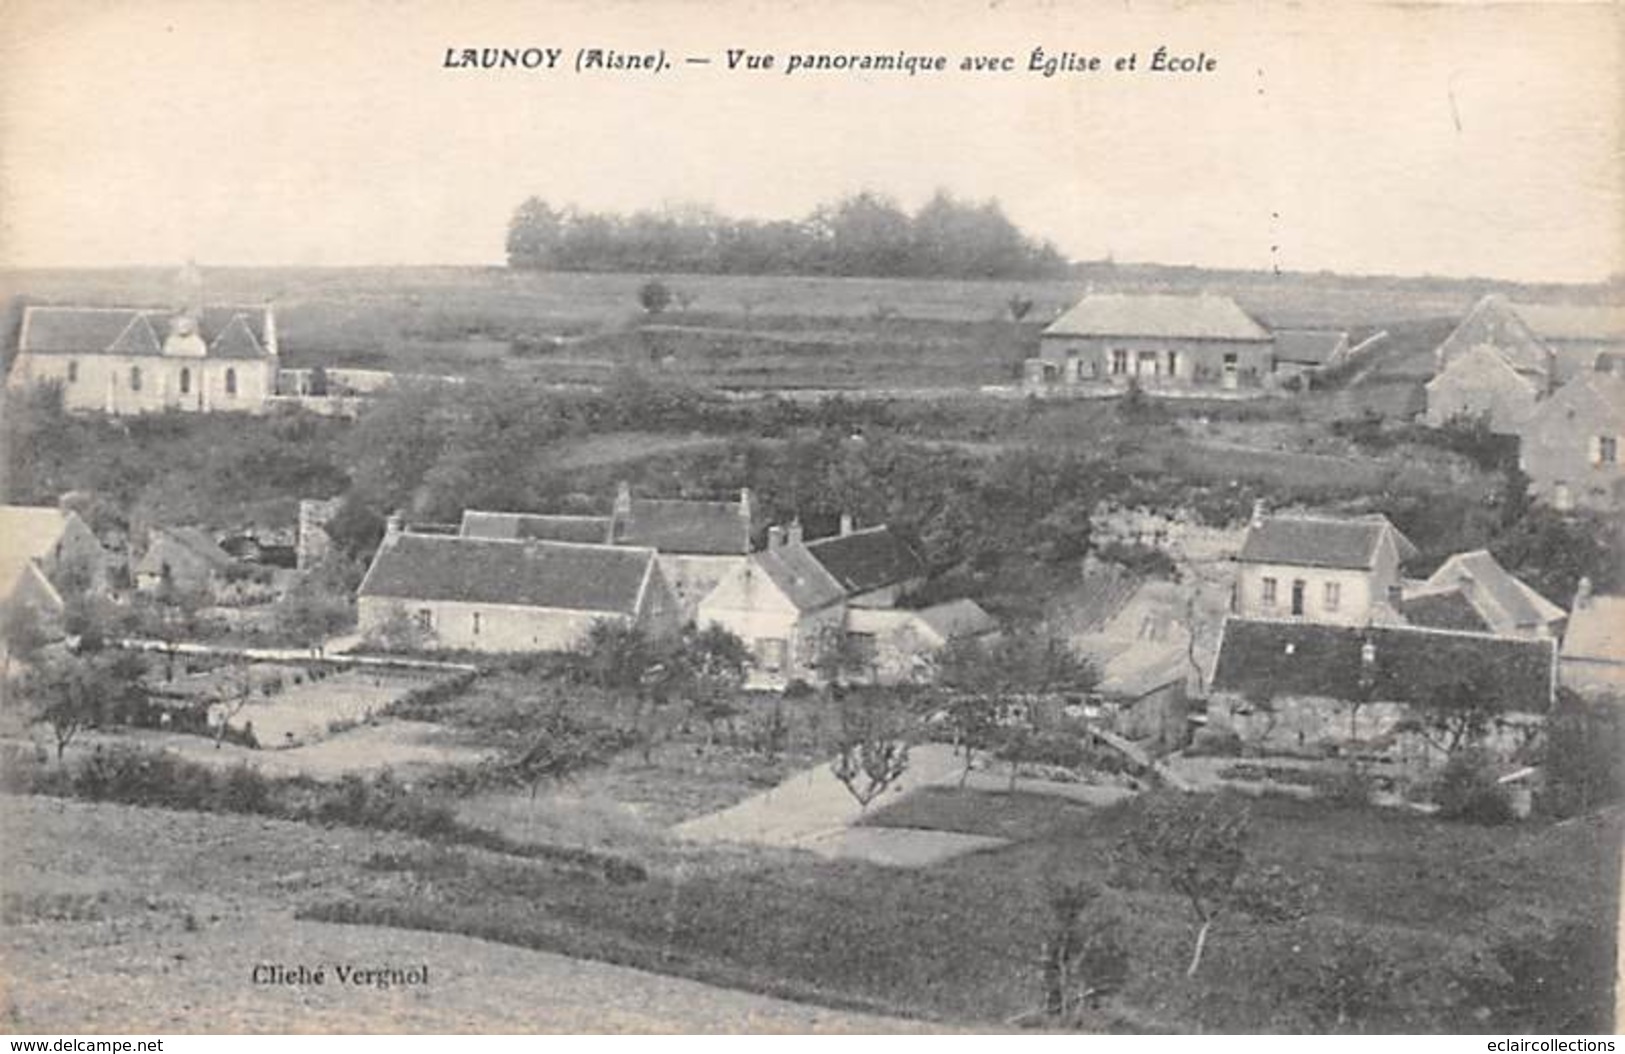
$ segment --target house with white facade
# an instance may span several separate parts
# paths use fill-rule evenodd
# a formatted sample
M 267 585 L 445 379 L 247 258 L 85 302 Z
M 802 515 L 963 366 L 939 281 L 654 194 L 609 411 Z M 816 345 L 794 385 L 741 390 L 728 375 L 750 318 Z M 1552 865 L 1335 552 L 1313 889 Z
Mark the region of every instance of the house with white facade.
M 212 306 L 176 311 L 158 309 L 30 305 L 24 309 L 8 385 L 13 388 L 52 382 L 60 387 L 65 409 L 123 415 L 165 411 L 265 413 L 275 395 L 279 360 L 275 315 L 270 306 Z
M 382 542 L 358 590 L 358 624 L 363 636 L 377 636 L 406 621 L 430 647 L 494 652 L 563 651 L 578 647 L 600 620 L 638 626 L 654 637 L 673 633 L 679 626 L 679 607 L 652 548 L 535 540 L 514 541 L 409 532 L 393 528 Z
M 1378 621 L 1399 621 L 1397 607 L 1403 595 L 1402 563 L 1418 554 L 1413 544 L 1383 516 L 1336 517 L 1299 514 L 1267 516 L 1258 507 L 1236 560 L 1237 572 L 1232 613 L 1247 617 L 1291 619 L 1356 626 Z
M 1625 596 L 1594 594 L 1590 579 L 1582 579 L 1579 584 L 1567 622 L 1560 650 L 1560 680 L 1565 687 L 1585 695 L 1611 695 L 1625 698 Z

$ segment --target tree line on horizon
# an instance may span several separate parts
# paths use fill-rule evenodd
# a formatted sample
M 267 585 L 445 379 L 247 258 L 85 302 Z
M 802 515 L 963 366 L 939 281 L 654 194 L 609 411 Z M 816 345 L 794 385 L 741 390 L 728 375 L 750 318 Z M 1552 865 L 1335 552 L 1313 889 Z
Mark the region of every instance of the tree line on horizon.
M 622 214 L 555 207 L 538 197 L 527 198 L 516 210 L 509 224 L 506 247 L 508 265 L 512 268 L 591 272 L 648 272 L 704 274 L 790 274 L 853 277 L 982 278 L 1035 278 L 1065 275 L 1070 264 L 1051 243 L 1033 238 L 1012 223 L 996 200 L 966 203 L 941 190 L 911 215 L 887 196 L 865 191 L 820 206 L 800 220 L 759 221 L 734 219 L 706 206 L 680 206 Z

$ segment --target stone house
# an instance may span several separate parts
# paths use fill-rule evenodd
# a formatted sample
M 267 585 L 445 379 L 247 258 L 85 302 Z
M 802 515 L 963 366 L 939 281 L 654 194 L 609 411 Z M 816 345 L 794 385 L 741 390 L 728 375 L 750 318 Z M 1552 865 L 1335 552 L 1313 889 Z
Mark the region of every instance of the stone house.
M 894 608 L 848 607 L 844 628 L 848 639 L 867 660 L 867 668 L 856 672 L 854 680 L 861 683 L 884 684 L 924 684 L 933 679 L 932 655 L 957 640 L 990 640 L 1000 632 L 999 623 L 974 601 L 962 598 L 915 610 Z
M 24 607 L 34 612 L 42 626 L 58 631 L 67 601 L 75 593 L 97 592 L 107 587 L 108 556 L 93 532 L 76 513 L 55 507 L 0 506 L 0 609 Z
M 622 545 L 656 549 L 666 580 L 678 599 L 685 622 L 696 618 L 699 603 L 727 574 L 741 566 L 752 549 L 753 505 L 749 489 L 742 490 L 737 501 L 635 498 L 625 482 L 619 485 L 612 509 L 608 516 L 516 513 L 469 510 L 464 511 L 459 533 L 466 537 L 509 540 L 522 539 Z
M 264 413 L 276 391 L 278 351 L 274 311 L 268 306 L 246 307 L 215 306 L 178 312 L 138 308 L 31 306 L 25 308 L 19 331 L 17 353 L 7 384 L 14 388 L 52 381 L 60 386 L 66 409 L 124 415 L 163 411 Z
M 1039 357 L 1025 363 L 1027 386 L 1038 389 L 1096 386 L 1123 388 L 1136 381 L 1142 388 L 1238 390 L 1266 385 L 1273 368 L 1274 337 L 1229 297 L 1206 294 L 1088 294 L 1041 333 Z
M 1382 515 L 1343 518 L 1302 515 L 1267 516 L 1258 507 L 1236 560 L 1237 573 L 1232 613 L 1246 617 L 1283 618 L 1355 626 L 1377 621 L 1399 621 L 1397 607 L 1402 595 L 1401 563 L 1417 555 L 1416 547 Z
M 1267 747 L 1300 748 L 1318 744 L 1392 737 L 1404 721 L 1432 702 L 1439 688 L 1456 674 L 1472 675 L 1502 719 L 1490 745 L 1510 750 L 1525 740 L 1524 732 L 1541 721 L 1553 703 L 1557 673 L 1557 642 L 1550 638 L 1523 638 L 1409 626 L 1356 626 L 1231 616 L 1224 623 L 1212 676 L 1207 718 L 1210 727 L 1232 729 L 1244 738 Z M 1414 737 L 1399 745 L 1401 752 L 1427 758 L 1433 748 Z
M 1625 307 L 1616 304 L 1600 305 L 1557 304 L 1513 304 L 1515 311 L 1554 353 L 1558 384 L 1595 369 L 1600 358 L 1625 354 Z
M 1425 386 L 1426 400 L 1425 421 L 1432 427 L 1440 427 L 1457 417 L 1483 417 L 1494 432 L 1513 435 L 1556 384 L 1556 356 L 1505 298 L 1495 294 L 1483 297 L 1434 351 L 1435 373 Z
M 1506 570 L 1485 549 L 1451 555 L 1425 582 L 1406 582 L 1399 612 L 1409 624 L 1517 637 L 1560 638 L 1567 613 Z
M 1593 371 L 1579 374 L 1544 401 L 1520 427 L 1520 467 L 1528 475 L 1533 495 L 1561 510 L 1578 508 L 1619 509 L 1625 502 L 1625 463 L 1621 459 L 1621 448 L 1625 435 L 1625 373 Z
M 1560 680 L 1564 686 L 1585 695 L 1617 695 L 1625 698 L 1625 595 L 1593 595 L 1591 581 L 1582 579 L 1573 602 L 1560 648 Z
M 147 548 L 133 570 L 136 587 L 143 592 L 155 592 L 165 588 L 192 595 L 213 595 L 219 591 L 237 562 L 205 532 L 195 527 L 161 527 L 151 530 Z
M 378 636 L 403 620 L 410 620 L 429 647 L 494 652 L 565 651 L 581 645 L 598 621 L 613 621 L 636 626 L 659 638 L 679 627 L 679 608 L 652 548 L 535 540 L 508 541 L 448 535 L 414 533 L 393 529 L 384 538 L 357 592 L 358 626 L 363 636 Z
M 824 678 L 819 663 L 838 634 L 869 659 L 870 673 L 851 671 L 859 681 L 868 676 L 903 676 L 913 662 L 891 653 L 912 642 L 927 650 L 979 621 L 964 607 L 916 613 L 910 618 L 856 613 L 892 610 L 898 601 L 925 583 L 926 567 L 913 549 L 886 526 L 854 530 L 849 518 L 843 517 L 841 534 L 807 543 L 798 524 L 768 529 L 768 545 L 724 577 L 697 607 L 700 626 L 720 625 L 742 639 L 754 657 L 749 683 L 757 687 L 781 688 L 796 680 L 816 685 Z

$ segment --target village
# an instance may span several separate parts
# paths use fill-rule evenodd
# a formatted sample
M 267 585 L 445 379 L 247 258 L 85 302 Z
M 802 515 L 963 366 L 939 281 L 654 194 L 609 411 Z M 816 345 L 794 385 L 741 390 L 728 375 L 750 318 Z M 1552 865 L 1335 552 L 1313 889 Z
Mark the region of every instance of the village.
M 961 875 L 977 892 L 1008 863 L 1029 914 L 1000 932 L 1026 950 L 979 963 L 976 985 L 941 1002 L 920 947 L 899 981 L 874 982 L 841 953 L 785 974 L 776 957 L 809 933 L 776 932 L 773 954 L 707 930 L 680 974 L 787 991 L 837 1006 L 954 1022 L 963 1014 L 1034 1027 L 1122 1027 L 1171 983 L 1177 1027 L 1430 1027 L 1502 1014 L 1510 1029 L 1610 1006 L 1608 985 L 1586 978 L 1511 1011 L 1532 972 L 1602 954 L 1599 932 L 1563 917 L 1496 921 L 1485 946 L 1499 973 L 1404 983 L 1399 950 L 1314 907 L 1353 880 L 1328 873 L 1419 823 L 1470 853 L 1549 856 L 1548 839 L 1590 839 L 1576 860 L 1607 852 L 1622 784 L 1621 434 L 1625 432 L 1625 308 L 1472 296 L 1453 320 L 1327 325 L 1271 320 L 1214 291 L 1085 291 L 1037 324 L 1009 297 L 1025 354 L 1008 382 L 930 398 L 709 390 L 647 356 L 587 387 L 532 377 L 380 370 L 298 353 L 275 306 L 205 303 L 205 275 L 188 266 L 169 306 L 29 302 L 16 311 L 6 397 L 9 504 L 1 509 L 6 773 L 10 792 L 367 829 L 564 868 L 573 929 L 512 939 L 590 958 L 601 944 L 659 972 L 671 940 L 605 921 L 597 883 L 686 890 L 683 873 L 758 867 L 843 889 L 860 875 Z M 1056 893 L 1058 858 L 1106 839 L 1152 874 L 1181 872 L 1157 829 L 1204 841 L 1194 955 L 1181 916 L 1120 897 L 1097 859 L 1072 894 Z M 402 898 L 375 883 L 301 901 L 299 918 L 412 927 L 452 910 L 498 863 L 440 876 L 442 860 L 410 847 L 368 867 L 436 875 L 446 891 Z M 1261 974 L 1259 942 L 1311 940 L 1328 949 L 1317 981 Z M 663 334 L 680 322 L 649 282 L 630 326 Z M 1331 857 L 1297 858 L 1291 846 L 1326 838 Z M 1242 864 L 1246 823 L 1267 830 Z

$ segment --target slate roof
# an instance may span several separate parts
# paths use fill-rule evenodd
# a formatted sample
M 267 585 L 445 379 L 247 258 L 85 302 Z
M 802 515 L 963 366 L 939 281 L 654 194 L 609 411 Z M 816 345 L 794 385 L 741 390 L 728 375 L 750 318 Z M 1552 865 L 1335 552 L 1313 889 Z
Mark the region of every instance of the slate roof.
M 609 536 L 610 517 L 604 516 L 591 516 L 497 512 L 468 509 L 464 511 L 459 533 L 465 537 L 499 540 L 543 540 L 595 544 L 604 544 Z
M 1384 517 L 1376 515 L 1349 519 L 1301 516 L 1276 516 L 1267 518 L 1261 525 L 1250 528 L 1237 559 L 1246 562 L 1365 570 L 1373 566 L 1384 533 L 1392 532 L 1402 561 L 1416 554 L 1415 547 Z
M 1443 679 L 1467 672 L 1480 675 L 1497 708 L 1508 711 L 1543 712 L 1549 707 L 1554 689 L 1556 650 L 1553 640 L 1508 637 L 1415 627 L 1373 626 L 1364 627 L 1228 617 L 1224 623 L 1211 685 L 1215 691 L 1268 691 L 1278 696 L 1315 696 L 1348 701 L 1359 697 L 1364 644 L 1374 645 L 1371 699 L 1425 705 Z
M 25 309 L 18 345 L 19 353 L 44 354 L 113 354 L 158 355 L 175 313 L 165 309 L 84 307 L 33 305 Z M 262 306 L 215 306 L 202 309 L 198 317 L 199 332 L 213 357 L 258 359 L 270 355 L 267 336 L 269 308 Z
M 653 549 L 540 541 L 516 542 L 455 536 L 436 536 L 401 533 L 385 539 L 358 590 L 358 596 L 388 598 L 404 601 L 454 601 L 636 615 L 646 580 L 652 572 L 655 555 Z
M 1436 361 L 1441 370 L 1460 354 L 1480 345 L 1490 346 L 1518 372 L 1544 374 L 1549 370 L 1547 347 L 1519 314 L 1502 296 L 1492 294 L 1482 298 L 1438 348 Z
M 1310 330 L 1274 330 L 1274 357 L 1280 361 L 1315 366 L 1323 366 L 1329 363 L 1338 351 L 1347 346 L 1348 334 L 1342 331 Z
M 1508 572 L 1484 549 L 1454 555 L 1445 561 L 1428 580 L 1430 586 L 1439 589 L 1457 589 L 1490 627 L 1499 632 L 1544 626 L 1565 617 L 1563 609 Z M 1470 589 L 1460 589 L 1463 579 L 1472 582 Z
M 1565 659 L 1578 659 L 1625 664 L 1625 596 L 1609 595 L 1594 595 L 1585 606 L 1577 606 L 1570 615 L 1560 652 Z
M 1476 632 L 1489 632 L 1491 627 L 1458 588 L 1405 597 L 1400 603 L 1400 613 L 1408 623 L 1419 626 Z
M 805 545 L 786 544 L 759 552 L 752 557 L 755 564 L 788 598 L 802 612 L 814 611 L 838 602 L 847 595 L 847 591 L 810 553 Z
M 611 539 L 615 544 L 649 546 L 663 553 L 697 555 L 743 555 L 750 552 L 750 524 L 739 502 L 725 502 L 670 499 L 632 499 L 629 514 L 615 515 Z
M 1138 294 L 1092 294 L 1086 296 L 1044 330 L 1044 336 L 1107 336 L 1200 339 L 1261 342 L 1270 340 L 1270 334 L 1229 297 L 1216 295 Z
M 848 594 L 860 594 L 926 576 L 926 567 L 919 555 L 885 524 L 805 543 L 807 551 L 841 586 Z

